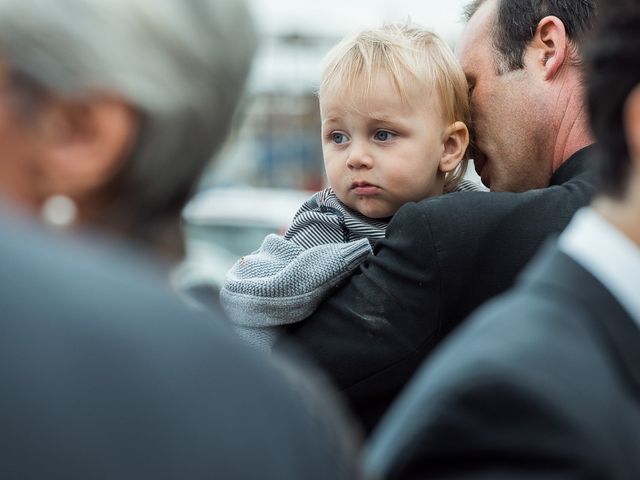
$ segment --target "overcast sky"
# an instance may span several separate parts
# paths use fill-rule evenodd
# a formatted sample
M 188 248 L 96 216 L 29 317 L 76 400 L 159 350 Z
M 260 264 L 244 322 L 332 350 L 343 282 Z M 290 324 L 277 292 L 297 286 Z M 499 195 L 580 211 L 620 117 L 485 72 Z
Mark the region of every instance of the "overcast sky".
M 410 20 L 433 30 L 439 34 L 453 47 L 463 27 L 461 20 L 463 6 L 468 0 L 249 0 L 257 24 L 265 39 L 257 56 L 249 85 L 252 92 L 264 91 L 307 92 L 316 88 L 320 77 L 323 57 L 332 44 L 345 35 L 363 28 L 380 26 L 385 23 Z M 288 45 L 274 40 L 273 38 L 294 35 L 328 38 L 326 43 L 315 47 Z
M 311 0 L 249 0 L 256 15 L 256 19 L 261 29 L 268 34 L 303 32 L 333 36 L 339 36 L 364 27 L 378 26 L 385 22 L 402 21 L 407 19 L 435 30 L 452 42 L 459 32 L 462 26 L 460 21 L 462 8 L 467 0 Z

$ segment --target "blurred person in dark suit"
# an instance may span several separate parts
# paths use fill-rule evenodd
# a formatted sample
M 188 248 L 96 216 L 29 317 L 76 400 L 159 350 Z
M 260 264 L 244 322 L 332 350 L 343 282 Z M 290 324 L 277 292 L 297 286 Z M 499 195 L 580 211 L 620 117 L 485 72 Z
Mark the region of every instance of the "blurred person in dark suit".
M 640 479 L 640 51 L 637 47 L 640 34 L 640 4 L 634 0 L 608 0 L 600 4 L 601 23 L 588 49 L 587 95 L 593 130 L 600 145 L 597 153 L 601 174 L 601 189 L 591 206 L 580 210 L 557 241 L 551 241 L 530 264 L 513 290 L 482 308 L 427 364 L 387 416 L 371 442 L 366 468 L 385 478 L 575 478 Z
M 476 168 L 493 193 L 460 192 L 405 205 L 395 214 L 386 231 L 386 238 L 376 242 L 372 253 L 344 286 L 323 303 L 306 321 L 291 327 L 288 332 L 329 373 L 367 429 L 371 429 L 430 352 L 480 304 L 509 288 L 520 271 L 532 257 L 548 235 L 561 232 L 577 209 L 589 203 L 595 185 L 587 160 L 593 142 L 583 97 L 582 42 L 596 14 L 594 0 L 480 0 L 472 2 L 467 9 L 468 22 L 461 38 L 458 55 L 469 83 Z
M 0 272 L 0 475 L 3 479 L 78 478 L 245 478 L 298 479 L 354 478 L 353 443 L 337 409 L 325 397 L 325 392 L 282 360 L 270 362 L 244 348 L 215 315 L 199 316 L 176 298 L 159 275 L 123 242 L 110 243 L 111 237 L 133 241 L 167 257 L 180 255 L 179 213 L 199 174 L 224 139 L 257 43 L 244 3 L 237 0 L 58 0 L 0 0 L 0 195 L 1 199 Z M 52 223 L 77 225 L 94 231 L 90 241 L 45 231 L 29 222 L 41 212 Z
M 184 306 L 139 258 L 124 250 L 96 249 L 94 244 L 53 235 L 2 214 L 0 242 L 0 380 L 0 476 L 4 479 L 274 479 L 352 479 L 356 476 L 354 444 L 340 414 L 323 391 L 285 363 L 272 364 L 249 348 L 223 324 Z

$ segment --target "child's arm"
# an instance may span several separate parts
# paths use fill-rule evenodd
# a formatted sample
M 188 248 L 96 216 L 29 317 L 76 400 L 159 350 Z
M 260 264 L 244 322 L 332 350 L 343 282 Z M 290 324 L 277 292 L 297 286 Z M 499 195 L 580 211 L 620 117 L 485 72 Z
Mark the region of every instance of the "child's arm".
M 269 349 L 278 333 L 276 327 L 298 322 L 312 314 L 320 303 L 348 276 L 354 271 L 371 251 L 370 240 L 383 237 L 387 221 L 370 219 L 344 206 L 330 188 L 315 194 L 300 207 L 284 237 L 269 234 L 257 251 L 240 259 L 228 273 L 220 297 L 222 306 L 238 332 L 251 343 Z
M 317 246 L 307 249 L 276 235 L 268 235 L 258 251 L 240 259 L 228 273 L 220 297 L 222 306 L 234 325 L 248 331 L 242 332 L 244 337 L 251 336 L 252 329 L 258 343 L 264 343 L 261 339 L 265 334 L 261 329 L 298 322 L 310 315 L 321 301 L 355 269 L 371 251 L 369 241 L 364 238 L 350 243 L 333 243 Z

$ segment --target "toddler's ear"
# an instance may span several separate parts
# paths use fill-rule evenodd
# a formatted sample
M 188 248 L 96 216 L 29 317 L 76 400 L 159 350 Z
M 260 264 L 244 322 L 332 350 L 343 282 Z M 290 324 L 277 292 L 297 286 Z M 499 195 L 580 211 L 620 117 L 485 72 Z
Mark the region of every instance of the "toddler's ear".
M 443 151 L 439 166 L 440 171 L 444 172 L 448 172 L 452 171 L 456 168 L 463 158 L 469 143 L 469 132 L 467 127 L 463 122 L 457 121 L 449 126 L 444 133 L 443 146 Z

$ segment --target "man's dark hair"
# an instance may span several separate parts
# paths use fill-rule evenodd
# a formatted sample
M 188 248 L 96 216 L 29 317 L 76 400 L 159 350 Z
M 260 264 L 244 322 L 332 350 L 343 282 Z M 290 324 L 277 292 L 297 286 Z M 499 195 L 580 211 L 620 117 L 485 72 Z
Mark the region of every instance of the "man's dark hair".
M 523 56 L 526 46 L 532 39 L 536 31 L 539 21 L 546 16 L 556 16 L 563 22 L 569 39 L 576 45 L 580 46 L 586 35 L 590 31 L 596 9 L 596 0 L 497 0 L 497 18 L 493 36 L 495 47 L 500 56 L 498 64 L 501 71 L 510 71 L 524 68 Z M 465 9 L 465 15 L 467 22 L 486 0 L 473 0 Z
M 593 36 L 587 44 L 585 51 L 587 66 L 586 78 L 587 90 L 587 99 L 592 129 L 598 142 L 600 152 L 601 192 L 614 198 L 621 198 L 625 194 L 630 171 L 631 163 L 624 130 L 624 115 L 626 102 L 629 95 L 640 82 L 640 3 L 636 0 L 607 0 L 601 3 L 598 23 Z

